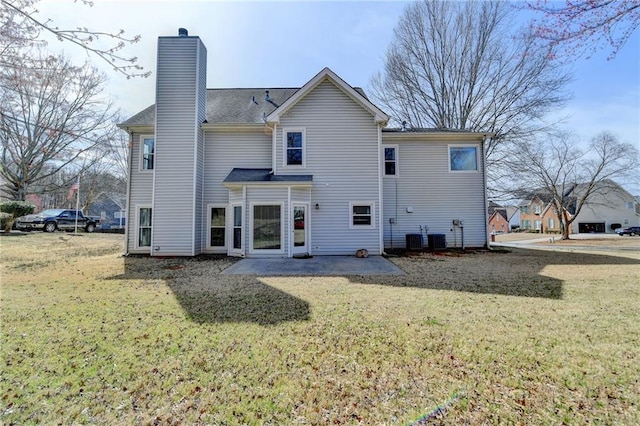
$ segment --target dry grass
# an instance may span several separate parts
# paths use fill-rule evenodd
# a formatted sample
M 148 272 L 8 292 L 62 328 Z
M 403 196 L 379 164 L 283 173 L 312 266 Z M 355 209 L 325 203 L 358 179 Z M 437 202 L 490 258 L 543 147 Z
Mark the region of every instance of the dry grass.
M 4 424 L 44 423 L 157 424 L 408 424 L 432 412 L 439 406 L 447 407 L 422 422 L 432 424 L 637 424 L 640 420 L 640 383 L 639 379 L 640 315 L 640 256 L 638 252 L 562 253 L 533 250 L 427 255 L 393 259 L 408 275 L 399 277 L 261 277 L 218 274 L 236 260 L 216 257 L 155 259 L 120 256 L 122 235 L 79 235 L 34 233 L 22 236 L 0 236 L 2 269 L 2 319 L 0 389 L 0 421 Z

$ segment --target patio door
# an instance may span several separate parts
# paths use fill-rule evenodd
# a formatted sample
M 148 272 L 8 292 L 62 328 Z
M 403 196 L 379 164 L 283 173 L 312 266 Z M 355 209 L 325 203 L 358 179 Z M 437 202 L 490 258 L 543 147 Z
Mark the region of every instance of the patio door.
M 293 203 L 293 211 L 292 218 L 293 222 L 291 227 L 292 231 L 292 254 L 295 255 L 308 253 L 308 204 L 297 204 Z

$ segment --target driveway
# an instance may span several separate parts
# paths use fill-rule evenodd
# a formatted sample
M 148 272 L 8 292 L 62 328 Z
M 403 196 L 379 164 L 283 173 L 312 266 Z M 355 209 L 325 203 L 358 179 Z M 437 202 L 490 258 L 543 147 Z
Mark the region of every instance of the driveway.
M 275 276 L 334 276 L 357 275 L 363 276 L 368 275 L 405 275 L 405 272 L 382 256 L 371 256 L 367 258 L 358 258 L 354 256 L 316 256 L 309 258 L 264 258 L 260 259 L 252 258 L 244 259 L 221 272 L 225 274 Z
M 521 234 L 506 234 L 497 236 L 496 241 L 491 243 L 491 247 L 517 247 L 533 249 L 550 250 L 571 250 L 600 251 L 640 251 L 640 237 L 621 237 L 616 234 L 572 234 L 569 240 L 561 240 L 560 235 L 549 235 L 527 234 L 523 233 Z

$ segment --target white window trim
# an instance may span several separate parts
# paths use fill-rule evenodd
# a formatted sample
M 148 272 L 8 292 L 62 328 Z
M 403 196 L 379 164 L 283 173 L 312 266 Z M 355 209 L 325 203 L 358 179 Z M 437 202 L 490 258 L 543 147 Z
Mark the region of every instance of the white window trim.
M 285 254 L 285 226 L 284 203 L 280 202 L 264 202 L 253 202 L 249 203 L 250 214 L 249 225 L 249 252 L 253 254 Z M 280 228 L 280 249 L 255 249 L 253 245 L 254 237 L 253 233 L 254 225 L 254 206 L 261 206 L 259 205 L 268 206 L 279 206 L 281 219 Z
M 139 172 L 150 173 L 154 171 L 156 166 L 156 155 L 157 151 L 156 146 L 155 135 L 151 134 L 144 135 L 140 135 L 139 140 L 139 146 L 140 144 L 139 153 Z M 154 146 L 153 161 L 154 167 L 151 169 L 147 169 L 143 168 L 144 160 L 144 140 L 149 138 L 154 140 Z
M 136 215 L 135 222 L 135 243 L 134 245 L 137 250 L 148 250 L 150 253 L 153 242 L 153 209 L 151 204 L 139 204 L 141 205 L 136 205 L 135 210 Z M 150 246 L 139 246 L 140 228 L 140 209 L 151 209 L 151 219 L 152 217 L 151 231 L 152 235 L 151 236 Z
M 376 229 L 375 212 L 375 202 L 371 201 L 353 201 L 349 203 L 349 229 Z M 353 206 L 371 206 L 371 225 L 353 225 Z
M 383 144 L 382 147 L 382 173 L 385 178 L 399 178 L 399 145 Z M 395 148 L 395 174 L 386 174 L 386 166 L 385 149 L 388 148 Z
M 480 173 L 481 169 L 480 153 L 481 151 L 480 145 L 476 144 L 449 144 L 447 149 L 448 159 L 448 171 L 451 173 Z M 451 148 L 467 148 L 472 146 L 476 151 L 476 170 L 451 170 Z
M 282 138 L 283 148 L 283 168 L 296 169 L 301 169 L 306 168 L 306 128 L 302 127 L 291 127 L 287 128 L 283 128 Z M 302 165 L 287 165 L 287 132 L 298 132 L 302 133 Z
M 222 252 L 226 252 L 226 248 L 229 242 L 229 235 L 228 218 L 229 210 L 227 204 L 207 204 L 207 222 L 206 233 L 207 231 L 206 239 L 207 249 L 212 250 L 219 250 Z M 211 225 L 211 210 L 214 208 L 225 208 L 225 226 L 224 224 L 225 232 L 225 237 L 224 235 L 225 245 L 223 246 L 215 246 L 211 245 L 211 231 L 210 233 Z

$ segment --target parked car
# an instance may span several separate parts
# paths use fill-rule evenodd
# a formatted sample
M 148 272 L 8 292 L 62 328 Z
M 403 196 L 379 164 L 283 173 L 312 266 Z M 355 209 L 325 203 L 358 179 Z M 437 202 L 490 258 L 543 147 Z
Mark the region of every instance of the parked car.
M 640 226 L 633 226 L 631 227 L 619 228 L 614 231 L 620 236 L 628 235 L 632 236 L 639 235 L 640 237 Z
M 76 226 L 80 229 L 84 229 L 87 232 L 93 232 L 99 222 L 96 218 L 84 216 L 81 210 L 55 209 L 48 209 L 36 214 L 28 215 L 20 217 L 16 220 L 16 228 L 20 230 L 30 231 L 36 229 L 41 229 L 46 232 L 53 232 L 57 230 L 74 230 Z

